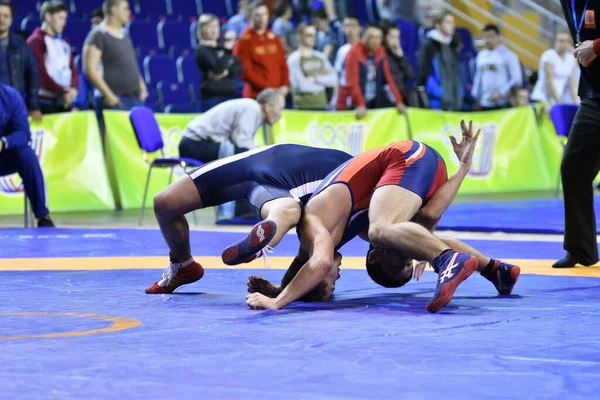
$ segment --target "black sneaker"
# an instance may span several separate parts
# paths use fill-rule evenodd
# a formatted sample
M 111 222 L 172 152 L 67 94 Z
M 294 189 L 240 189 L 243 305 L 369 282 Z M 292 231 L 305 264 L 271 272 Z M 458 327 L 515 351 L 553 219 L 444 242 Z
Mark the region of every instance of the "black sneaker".
M 55 226 L 53 222 L 49 216 L 45 216 L 38 219 L 38 227 L 49 227 L 54 228 Z

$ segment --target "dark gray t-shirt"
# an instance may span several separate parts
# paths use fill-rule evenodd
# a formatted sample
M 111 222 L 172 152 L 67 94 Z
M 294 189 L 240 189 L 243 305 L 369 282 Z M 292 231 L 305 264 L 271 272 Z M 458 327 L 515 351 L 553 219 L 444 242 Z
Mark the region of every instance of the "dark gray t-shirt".
M 125 32 L 119 38 L 109 31 L 103 24 L 101 24 L 89 33 L 85 41 L 85 45 L 93 45 L 99 49 L 102 53 L 99 69 L 102 76 L 109 87 L 117 96 L 136 96 L 140 94 L 139 72 L 134 49 L 129 35 Z

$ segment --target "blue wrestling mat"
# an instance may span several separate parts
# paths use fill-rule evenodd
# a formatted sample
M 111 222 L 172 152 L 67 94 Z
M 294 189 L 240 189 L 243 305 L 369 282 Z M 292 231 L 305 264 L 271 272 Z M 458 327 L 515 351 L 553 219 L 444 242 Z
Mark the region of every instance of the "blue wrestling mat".
M 598 267 L 555 271 L 544 261 L 562 254 L 560 242 L 466 241 L 492 257 L 522 258 L 524 270 L 512 296 L 500 298 L 492 285 L 476 273 L 459 288 L 452 303 L 438 314 L 429 314 L 424 307 L 434 293 L 436 274 L 427 270 L 421 281 L 413 281 L 399 289 L 383 289 L 372 282 L 362 267 L 367 245 L 358 239 L 343 247 L 344 263 L 333 300 L 326 303 L 296 303 L 281 311 L 253 311 L 245 305 L 247 276 L 260 275 L 277 282 L 285 272 L 280 269 L 264 269 L 260 259 L 239 269 L 222 267 L 219 257 L 222 248 L 241 237 L 242 233 L 191 232 L 192 248 L 207 269 L 203 279 L 170 295 L 146 295 L 144 289 L 159 278 L 166 263 L 166 246 L 157 230 L 5 229 L 0 230 L 0 278 L 5 285 L 0 293 L 0 400 L 94 399 L 442 399 L 473 400 L 490 399 L 597 399 L 600 388 L 600 332 L 597 328 L 600 303 L 600 280 L 590 276 L 546 276 L 551 273 L 600 275 Z M 287 235 L 271 259 L 283 266 L 290 261 L 299 243 L 294 235 Z
M 554 199 L 530 200 L 499 202 L 452 204 L 438 223 L 438 229 L 445 230 L 488 232 L 500 231 L 504 232 L 527 233 L 558 234 L 564 234 L 564 205 L 562 197 Z M 600 213 L 600 196 L 595 196 L 595 209 Z M 597 225 L 600 230 L 600 221 L 598 213 L 596 217 Z

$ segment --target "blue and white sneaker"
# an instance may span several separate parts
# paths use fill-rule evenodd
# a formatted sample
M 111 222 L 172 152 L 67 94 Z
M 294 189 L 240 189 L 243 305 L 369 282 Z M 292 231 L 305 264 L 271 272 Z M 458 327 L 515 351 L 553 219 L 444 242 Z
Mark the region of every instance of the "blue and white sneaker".
M 490 272 L 482 276 L 493 283 L 500 295 L 510 295 L 514 288 L 520 275 L 520 267 L 515 265 L 509 264 L 498 260 L 494 260 L 495 262 Z
M 472 274 L 478 268 L 478 260 L 474 257 L 468 254 L 454 251 L 450 251 L 433 259 L 431 263 L 432 267 L 438 272 L 438 280 L 435 293 L 433 298 L 427 305 L 427 310 L 432 313 L 436 313 L 450 303 L 458 286 Z
M 236 265 L 249 262 L 261 256 L 264 250 L 275 235 L 277 228 L 275 222 L 268 220 L 263 220 L 254 226 L 248 235 L 239 242 L 226 248 L 222 254 L 222 259 L 225 264 L 230 265 Z

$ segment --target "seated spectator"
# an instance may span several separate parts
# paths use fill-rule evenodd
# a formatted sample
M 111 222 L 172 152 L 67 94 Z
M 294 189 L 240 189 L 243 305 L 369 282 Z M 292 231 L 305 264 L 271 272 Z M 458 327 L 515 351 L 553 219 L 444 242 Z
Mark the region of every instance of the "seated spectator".
M 32 50 L 38 66 L 40 85 L 39 93 L 41 110 L 43 114 L 48 114 L 69 111 L 78 94 L 79 88 L 79 74 L 74 62 L 71 47 L 61 36 L 67 21 L 68 9 L 64 3 L 56 0 L 44 2 L 41 7 L 40 14 L 42 22 L 41 28 L 37 27 L 27 41 Z
M 300 41 L 298 50 L 289 55 L 287 62 L 290 73 L 290 80 L 293 100 L 295 108 L 299 109 L 316 110 L 327 110 L 327 99 L 326 88 L 334 88 L 337 84 L 337 75 L 328 59 L 321 52 L 314 50 L 317 32 L 314 26 L 303 23 L 297 27 L 298 36 Z
M 73 103 L 73 110 L 85 110 L 89 108 L 89 104 L 91 103 L 89 95 L 92 90 L 93 90 L 93 86 L 89 80 L 87 76 L 83 71 L 79 71 L 79 83 L 80 85 L 78 95 Z M 90 21 L 91 27 L 92 30 L 102 23 L 104 16 L 103 12 L 101 8 L 100 8 L 93 11 Z
M 256 100 L 252 99 L 236 99 L 224 102 L 195 118 L 186 126 L 179 147 L 180 156 L 194 159 L 207 163 L 223 157 L 239 153 L 256 148 L 254 141 L 254 135 L 263 123 L 272 124 L 280 120 L 285 101 L 276 89 L 266 89 L 260 93 Z
M 55 227 L 49 216 L 49 211 L 46 205 L 46 198 L 44 178 L 37 155 L 29 145 L 31 134 L 29 126 L 27 110 L 20 94 L 13 88 L 0 83 L 0 176 L 18 173 L 22 179 L 25 192 L 32 206 L 34 214 L 38 221 L 38 227 Z
M 483 36 L 485 44 L 485 49 L 478 54 L 476 58 L 475 75 L 473 80 L 472 95 L 476 102 L 476 108 L 480 108 L 484 110 L 492 110 L 504 108 L 509 105 L 509 93 L 511 87 L 522 84 L 523 78 L 523 74 L 520 62 L 516 54 L 509 50 L 506 46 L 502 44 L 499 30 L 497 26 L 493 25 L 486 25 L 483 30 Z
M 367 113 L 367 109 L 383 107 L 387 96 L 385 86 L 386 82 L 394 98 L 396 106 L 399 112 L 404 112 L 405 108 L 402 97 L 397 88 L 391 75 L 387 58 L 382 44 L 382 28 L 376 25 L 369 25 L 364 32 L 362 40 L 352 45 L 346 57 L 345 63 L 346 77 L 346 84 L 339 86 L 336 110 L 345 110 L 354 108 L 358 118 L 364 117 Z
M 410 96 L 408 94 L 408 82 L 414 78 L 414 72 L 402 49 L 400 39 L 400 30 L 397 25 L 389 24 L 384 29 L 384 45 L 389 64 L 390 71 L 395 84 L 406 103 Z M 388 91 L 388 101 L 386 105 L 391 106 L 395 105 L 395 100 L 391 92 Z
M 100 118 L 102 109 L 107 108 L 127 110 L 143 104 L 148 95 L 147 87 L 139 71 L 135 51 L 128 33 L 123 29 L 130 19 L 129 4 L 127 0 L 105 0 L 103 7 L 105 20 L 88 34 L 84 44 L 83 55 L 83 63 L 84 71 L 95 88 L 94 97 L 94 106 Z
M 250 13 L 249 0 L 239 0 L 238 5 L 238 10 L 237 14 L 233 16 L 225 23 L 223 27 L 224 31 L 234 31 L 238 37 L 242 37 L 241 36 L 247 28 L 249 23 Z
M 554 42 L 554 47 L 544 52 L 541 57 L 539 65 L 538 79 L 532 92 L 531 97 L 534 101 L 546 102 L 552 104 L 562 103 L 569 104 L 579 104 L 579 98 L 577 94 L 578 86 L 578 76 L 579 68 L 576 60 L 572 54 L 572 39 L 569 32 L 561 31 L 556 34 Z
M 24 38 L 18 34 L 9 32 L 11 26 L 13 21 L 14 11 L 10 2 L 0 2 L 0 82 L 12 86 L 20 93 L 26 104 L 29 111 L 29 115 L 36 121 L 41 121 L 42 115 L 40 110 L 38 90 L 39 90 L 39 78 L 38 74 L 37 63 L 31 51 Z
M 244 152 L 255 148 L 254 135 L 263 124 L 274 124 L 280 119 L 285 105 L 285 99 L 277 89 L 267 89 L 258 94 L 257 99 L 235 99 L 224 102 L 195 118 L 186 127 L 179 147 L 180 157 L 193 158 L 206 163 Z M 227 203 L 217 208 L 217 219 L 230 219 L 237 216 L 242 218 L 252 213 L 250 206 L 247 201 Z
M 421 46 L 419 53 L 419 70 L 417 74 L 417 86 L 423 86 L 428 96 L 431 108 L 452 111 L 462 110 L 465 91 L 461 79 L 459 63 L 458 44 L 454 39 L 455 29 L 454 17 L 450 13 L 445 13 L 435 22 L 435 29 L 428 32 L 426 41 Z
M 239 80 L 242 70 L 239 60 L 232 54 L 231 47 L 235 41 L 235 31 L 229 31 L 225 34 L 232 40 L 225 41 L 225 45 L 229 47 L 219 46 L 218 43 L 220 29 L 218 17 L 212 14 L 204 14 L 200 16 L 197 26 L 197 34 L 200 44 L 195 52 L 195 59 L 202 76 L 200 88 L 200 95 L 203 101 L 219 98 L 217 102 L 210 104 L 213 105 L 228 99 L 242 96 L 242 84 Z
M 234 49 L 234 53 L 241 62 L 243 70 L 242 78 L 245 82 L 243 93 L 243 97 L 254 98 L 263 90 L 267 88 L 277 88 L 286 97 L 289 91 L 289 73 L 285 57 L 285 50 L 280 40 L 268 27 L 269 16 L 267 7 L 260 1 L 256 1 L 251 8 L 251 24 L 236 43 Z
M 527 106 L 530 102 L 530 95 L 528 89 L 519 85 L 514 85 L 510 90 L 510 97 L 509 95 L 510 102 L 510 106 L 513 107 Z
M 293 8 L 288 0 L 279 0 L 275 8 L 275 14 L 276 18 L 272 25 L 272 31 L 280 38 L 287 54 L 295 50 L 297 46 L 293 24 L 290 20 L 293 12 Z
M 340 86 L 345 86 L 346 82 L 344 64 L 348 52 L 353 44 L 360 40 L 361 28 L 359 20 L 350 14 L 343 19 L 343 31 L 347 42 L 339 48 L 336 54 L 334 68 L 337 72 Z M 331 101 L 333 107 L 334 109 L 337 102 L 337 90 Z
M 317 35 L 316 50 L 322 52 L 332 62 L 334 62 L 335 53 L 337 50 L 338 45 L 337 40 L 337 36 L 334 30 L 331 26 L 324 8 L 315 9 L 311 14 L 312 22 L 317 29 L 318 33 Z

